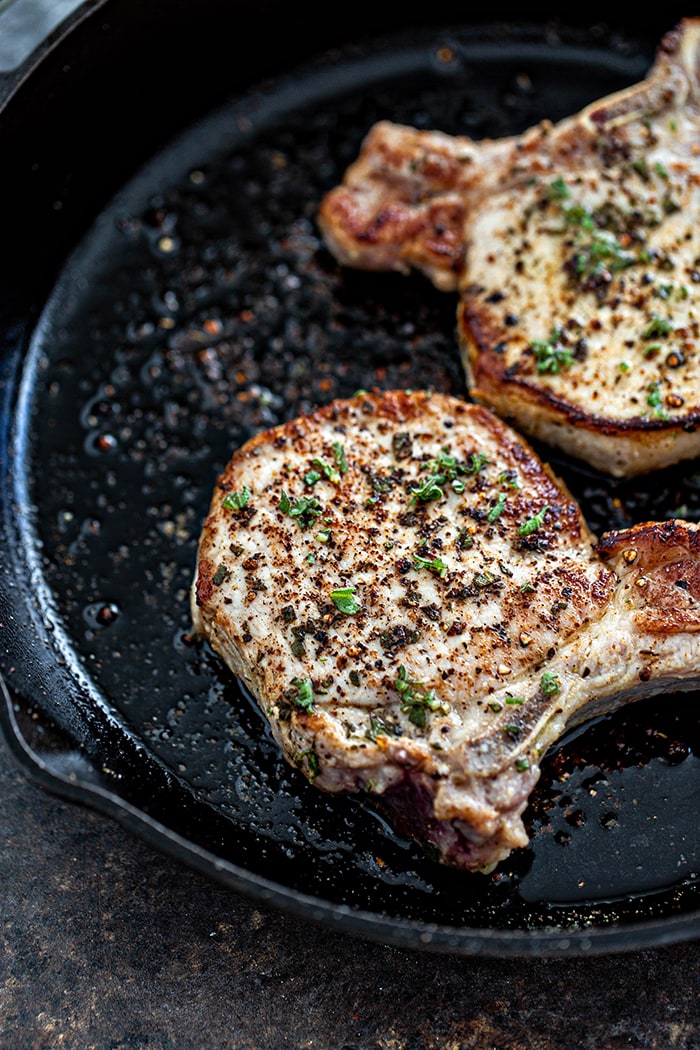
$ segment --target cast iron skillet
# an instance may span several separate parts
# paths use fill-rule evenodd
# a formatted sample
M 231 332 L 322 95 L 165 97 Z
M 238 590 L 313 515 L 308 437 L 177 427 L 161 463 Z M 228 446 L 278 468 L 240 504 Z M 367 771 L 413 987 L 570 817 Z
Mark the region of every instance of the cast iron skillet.
M 455 302 L 420 279 L 343 272 L 325 250 L 314 223 L 318 201 L 355 155 L 363 133 L 378 116 L 480 136 L 518 131 L 544 116 L 556 119 L 645 74 L 658 38 L 676 19 L 627 31 L 601 24 L 465 24 L 447 4 L 438 24 L 391 27 L 358 8 L 354 44 L 329 27 L 298 28 L 276 5 L 199 5 L 196 24 L 187 5 L 86 3 L 5 82 L 0 134 L 4 159 L 0 217 L 6 236 L 0 278 L 1 490 L 0 629 L 2 692 L 0 723 L 14 755 L 28 774 L 49 789 L 108 813 L 153 844 L 239 892 L 347 933 L 409 947 L 462 954 L 577 954 L 624 950 L 694 938 L 700 933 L 699 737 L 695 695 L 643 703 L 572 734 L 550 755 L 527 815 L 532 842 L 489 875 L 464 876 L 440 867 L 391 830 L 363 799 L 324 796 L 281 761 L 261 714 L 205 647 L 191 640 L 187 597 L 197 537 L 215 479 L 234 447 L 261 428 L 362 387 L 429 387 L 467 396 L 453 338 Z M 694 464 L 632 482 L 615 482 L 542 450 L 577 495 L 594 532 L 650 518 L 700 515 L 700 477 Z

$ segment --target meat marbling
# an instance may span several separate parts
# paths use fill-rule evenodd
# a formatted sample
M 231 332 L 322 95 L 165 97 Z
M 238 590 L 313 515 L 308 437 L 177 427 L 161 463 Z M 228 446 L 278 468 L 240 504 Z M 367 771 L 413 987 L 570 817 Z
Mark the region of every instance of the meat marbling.
M 700 528 L 682 521 L 643 524 L 594 539 L 570 493 L 520 436 L 485 408 L 442 393 L 386 391 L 339 401 L 257 435 L 236 451 L 219 479 L 201 535 L 191 604 L 195 628 L 255 696 L 286 759 L 323 791 L 370 792 L 383 797 L 398 829 L 435 850 L 441 862 L 466 870 L 487 870 L 528 841 L 522 817 L 548 747 L 571 725 L 652 692 L 696 688 L 700 669 Z
M 650 74 L 640 83 L 594 103 L 555 125 L 547 120 L 517 136 L 479 141 L 381 121 L 369 130 L 358 158 L 320 204 L 319 224 L 329 248 L 343 265 L 372 270 L 422 270 L 439 289 L 458 292 L 458 339 L 472 399 L 488 405 L 531 437 L 543 440 L 615 476 L 640 474 L 700 455 L 700 18 L 687 18 L 661 40 Z

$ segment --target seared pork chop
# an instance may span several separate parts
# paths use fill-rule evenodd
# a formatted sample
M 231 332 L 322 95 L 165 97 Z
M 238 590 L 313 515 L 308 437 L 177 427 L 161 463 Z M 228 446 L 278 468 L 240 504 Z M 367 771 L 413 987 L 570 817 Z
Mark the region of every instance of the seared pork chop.
M 653 67 L 645 81 L 595 103 L 554 126 L 546 121 L 516 137 L 479 141 L 382 122 L 371 128 L 357 160 L 320 204 L 319 221 L 326 242 L 342 264 L 370 270 L 419 268 L 441 289 L 459 291 L 458 331 L 471 397 L 490 406 L 530 436 L 542 439 L 616 476 L 639 474 L 700 454 L 700 70 L 700 19 L 686 19 L 661 41 Z
M 597 547 L 572 497 L 524 440 L 487 409 L 444 394 L 394 391 L 356 395 L 259 434 L 235 452 L 218 482 L 201 536 L 191 602 L 194 626 L 256 697 L 285 756 L 318 787 L 329 792 L 369 792 L 382 797 L 399 829 L 435 849 L 443 862 L 467 870 L 485 870 L 528 841 L 522 817 L 547 748 L 572 724 L 653 691 L 696 687 L 700 657 L 700 530 L 681 521 L 645 525 L 604 536 Z

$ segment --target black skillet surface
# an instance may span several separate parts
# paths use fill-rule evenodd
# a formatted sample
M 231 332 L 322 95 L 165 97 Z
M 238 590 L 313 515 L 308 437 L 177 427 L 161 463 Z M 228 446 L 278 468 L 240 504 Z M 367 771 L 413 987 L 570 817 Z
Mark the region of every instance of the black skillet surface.
M 17 758 L 44 786 L 99 807 L 154 843 L 237 890 L 353 934 L 409 946 L 466 954 L 591 953 L 666 943 L 700 935 L 699 753 L 697 694 L 642 703 L 575 733 L 549 755 L 526 817 L 532 841 L 489 876 L 456 874 L 437 865 L 392 832 L 363 799 L 326 797 L 282 762 L 257 709 L 206 648 L 189 640 L 188 596 L 197 539 L 214 481 L 233 449 L 257 430 L 362 387 L 429 387 L 467 396 L 453 336 L 456 301 L 420 279 L 342 272 L 320 242 L 314 218 L 321 194 L 338 180 L 372 121 L 380 117 L 482 137 L 519 131 L 544 116 L 556 119 L 646 73 L 656 41 L 558 27 L 450 26 L 422 29 L 327 53 L 280 78 L 265 79 L 198 120 L 156 154 L 103 208 L 56 278 L 26 343 L 6 327 L 2 379 L 6 400 L 3 431 L 2 669 L 7 689 L 1 723 Z M 612 481 L 543 451 L 577 496 L 595 532 L 649 518 L 700 517 L 700 476 L 695 463 L 634 482 Z

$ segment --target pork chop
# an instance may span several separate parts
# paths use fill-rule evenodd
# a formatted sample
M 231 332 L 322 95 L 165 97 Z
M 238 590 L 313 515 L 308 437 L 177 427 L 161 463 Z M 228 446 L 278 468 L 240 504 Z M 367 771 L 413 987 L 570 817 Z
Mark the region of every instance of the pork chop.
M 480 141 L 380 121 L 369 131 L 357 160 L 321 203 L 318 222 L 328 246 L 342 264 L 370 270 L 422 270 L 438 288 L 459 293 L 458 333 L 470 394 L 533 437 L 541 439 L 615 476 L 641 474 L 700 454 L 700 292 L 700 18 L 688 18 L 663 38 L 647 78 L 554 125 L 546 121 L 515 137 Z
M 606 534 L 597 546 L 569 492 L 520 436 L 485 408 L 445 394 L 388 390 L 340 401 L 257 435 L 237 451 L 219 479 L 201 535 L 191 604 L 195 628 L 255 696 L 283 753 L 315 786 L 329 792 L 369 792 L 384 799 L 398 828 L 436 851 L 443 863 L 467 870 L 487 870 L 528 840 L 522 818 L 547 748 L 572 724 L 654 691 L 696 687 L 700 656 L 700 530 L 680 520 Z

